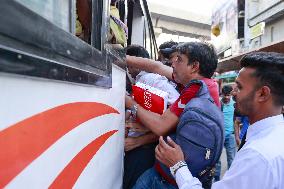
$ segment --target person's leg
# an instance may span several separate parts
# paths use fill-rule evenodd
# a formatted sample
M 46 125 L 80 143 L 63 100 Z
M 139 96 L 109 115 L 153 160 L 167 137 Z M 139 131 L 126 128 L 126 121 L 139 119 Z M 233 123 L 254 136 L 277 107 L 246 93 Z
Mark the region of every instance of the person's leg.
M 227 157 L 227 166 L 228 166 L 227 168 L 229 169 L 235 156 L 236 152 L 236 147 L 237 147 L 234 134 L 231 134 L 225 137 L 225 145 Z
M 202 183 L 202 185 L 203 189 L 211 189 L 212 185 L 212 178 L 211 181 L 206 181 L 208 182 Z
M 216 164 L 215 167 L 214 182 L 216 182 L 220 180 L 221 170 L 221 163 L 220 158 L 219 160 Z
M 151 189 L 153 185 L 153 183 L 155 179 L 156 176 L 157 178 L 157 175 L 154 169 L 155 168 L 151 168 L 146 171 L 137 179 L 136 184 L 131 188 L 134 189 Z
M 154 166 L 155 158 L 155 154 L 154 150 L 155 148 L 155 144 L 151 145 L 148 145 L 139 147 L 125 153 L 124 162 L 124 170 L 123 185 L 123 189 L 131 189 L 136 182 L 139 177 L 147 170 Z
M 136 183 L 133 187 L 132 189 L 178 189 L 178 187 L 176 186 L 174 186 L 168 183 L 159 175 L 154 168 L 151 168 L 144 172 L 138 179 Z

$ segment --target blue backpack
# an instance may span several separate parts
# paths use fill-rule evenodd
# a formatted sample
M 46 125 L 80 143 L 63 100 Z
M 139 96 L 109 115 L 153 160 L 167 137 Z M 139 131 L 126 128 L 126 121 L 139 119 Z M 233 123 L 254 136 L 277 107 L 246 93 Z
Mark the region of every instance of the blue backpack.
M 219 159 L 222 152 L 224 142 L 223 119 L 223 115 L 220 109 L 215 105 L 213 100 L 209 94 L 208 88 L 204 82 L 199 80 L 193 80 L 187 85 L 187 89 L 190 85 L 198 83 L 201 86 L 195 98 L 191 99 L 186 105 L 178 123 L 176 133 L 169 135 L 178 145 L 180 145 L 185 156 L 185 160 L 193 176 L 198 178 L 203 183 L 211 180 L 213 175 L 212 170 Z M 162 168 L 163 176 L 168 182 L 174 179 L 170 173 L 169 169 L 161 163 L 159 163 L 158 167 Z

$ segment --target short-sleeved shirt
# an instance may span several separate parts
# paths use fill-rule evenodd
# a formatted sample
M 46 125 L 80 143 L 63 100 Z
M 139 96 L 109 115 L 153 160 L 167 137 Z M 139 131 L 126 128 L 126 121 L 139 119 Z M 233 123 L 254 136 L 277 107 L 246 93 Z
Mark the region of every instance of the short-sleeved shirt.
M 180 97 L 174 102 L 170 108 L 171 113 L 172 112 L 179 117 L 180 117 L 181 113 L 182 113 L 185 106 L 191 99 L 195 97 L 200 87 L 198 84 L 194 84 L 189 87 L 182 90 Z M 204 81 L 208 88 L 210 95 L 213 99 L 215 103 L 218 107 L 220 107 L 219 94 L 218 89 L 218 85 L 216 81 L 212 79 L 204 78 L 201 80 Z
M 231 98 L 229 102 L 227 103 L 223 103 L 223 105 L 221 106 L 223 106 L 222 110 L 224 117 L 224 122 L 225 136 L 228 136 L 234 132 L 234 103 L 235 103 L 232 98 Z

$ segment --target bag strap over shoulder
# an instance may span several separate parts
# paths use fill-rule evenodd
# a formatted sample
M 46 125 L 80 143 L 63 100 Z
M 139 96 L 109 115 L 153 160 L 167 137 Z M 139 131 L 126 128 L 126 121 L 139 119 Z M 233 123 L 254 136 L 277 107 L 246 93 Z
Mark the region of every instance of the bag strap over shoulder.
M 210 95 L 209 92 L 207 85 L 203 82 L 205 81 L 199 80 L 191 80 L 185 87 L 185 89 L 189 88 L 191 85 L 196 84 L 200 85 L 200 88 L 196 95 L 196 97 L 207 99 L 209 99 L 213 104 L 214 102 L 214 101 Z

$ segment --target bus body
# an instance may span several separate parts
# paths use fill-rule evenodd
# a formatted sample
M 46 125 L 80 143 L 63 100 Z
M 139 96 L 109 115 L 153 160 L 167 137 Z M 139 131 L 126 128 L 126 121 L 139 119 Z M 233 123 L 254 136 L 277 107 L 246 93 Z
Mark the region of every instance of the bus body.
M 76 0 L 49 0 L 45 1 L 27 0 L 5 0 L 0 3 L 0 132 L 0 188 L 92 188 L 109 189 L 122 187 L 124 145 L 124 132 L 125 112 L 124 107 L 126 75 L 125 56 L 121 48 L 117 48 L 107 42 L 108 38 L 110 2 L 101 0 L 86 0 L 91 8 L 91 32 L 89 44 L 75 36 Z M 145 30 L 140 40 L 143 46 L 155 53 L 156 45 L 146 0 L 144 1 L 120 2 L 120 8 L 124 8 L 124 15 L 132 25 L 137 25 L 136 21 L 140 14 L 140 23 Z M 132 36 L 138 37 L 135 33 L 135 29 L 130 28 L 131 32 L 128 41 L 130 45 Z M 133 14 L 134 9 L 142 10 L 139 14 Z

